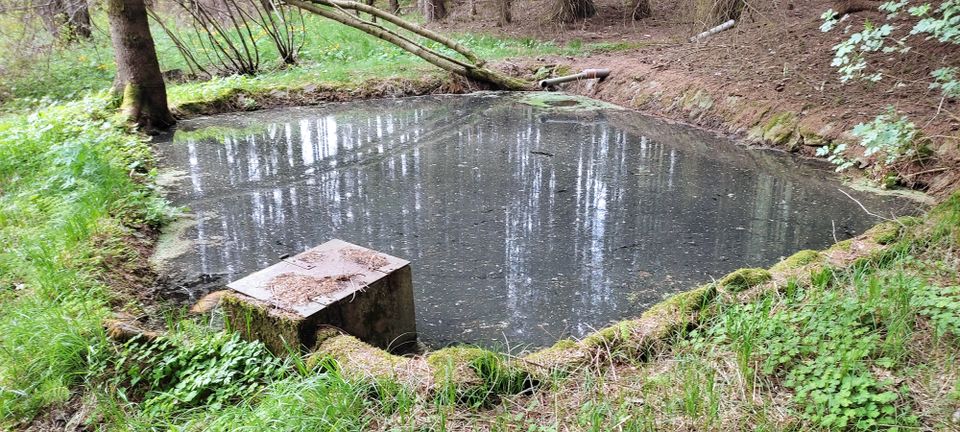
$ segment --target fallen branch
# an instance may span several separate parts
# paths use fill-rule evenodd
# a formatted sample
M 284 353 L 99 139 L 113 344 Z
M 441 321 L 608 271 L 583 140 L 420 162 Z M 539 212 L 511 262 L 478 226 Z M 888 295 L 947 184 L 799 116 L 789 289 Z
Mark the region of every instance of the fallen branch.
M 373 16 L 378 17 L 399 27 L 421 36 L 437 42 L 449 47 L 459 53 L 476 66 L 482 66 L 486 63 L 469 49 L 456 41 L 440 34 L 405 20 L 395 15 L 382 10 L 373 6 L 353 1 L 335 0 L 327 0 L 330 4 L 335 5 L 341 8 L 364 12 Z
M 435 66 L 448 71 L 474 80 L 491 84 L 499 89 L 510 90 L 527 90 L 533 88 L 532 83 L 505 75 L 483 67 L 484 62 L 464 46 L 444 36 L 404 20 L 390 13 L 371 6 L 348 0 L 285 0 L 285 3 L 357 29 L 394 45 L 417 56 Z M 442 44 L 462 55 L 467 61 L 451 57 L 431 49 L 383 25 L 359 18 L 346 12 L 347 9 L 366 13 L 380 18 L 416 35 L 424 37 Z

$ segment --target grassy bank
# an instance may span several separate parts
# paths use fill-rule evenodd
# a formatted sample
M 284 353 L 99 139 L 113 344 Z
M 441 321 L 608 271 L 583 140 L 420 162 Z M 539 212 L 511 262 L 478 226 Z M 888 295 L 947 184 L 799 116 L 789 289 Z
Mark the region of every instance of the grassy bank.
M 954 195 L 925 216 L 889 222 L 865 235 L 822 252 L 804 251 L 770 269 L 744 270 L 663 303 L 638 319 L 622 322 L 577 341 L 567 340 L 545 350 L 521 356 L 464 348 L 444 349 L 419 358 L 393 358 L 342 335 L 326 335 L 316 356 L 274 358 L 258 343 L 245 342 L 216 325 L 217 319 L 169 314 L 163 336 L 122 341 L 109 337 L 101 324 L 117 310 L 143 314 L 141 265 L 152 232 L 175 214 L 153 190 L 152 154 L 144 141 L 113 119 L 111 100 L 92 91 L 109 85 L 108 70 L 69 82 L 64 77 L 77 64 L 67 64 L 48 81 L 15 85 L 7 109 L 29 107 L 30 112 L 0 117 L 0 394 L 0 427 L 57 426 L 57 411 L 70 421 L 110 430 L 520 430 L 785 430 L 915 428 L 948 429 L 960 404 L 960 274 L 960 195 Z M 311 63 L 255 77 L 233 77 L 171 86 L 171 101 L 179 108 L 242 102 L 247 94 L 252 104 L 271 92 L 302 91 L 310 85 L 356 91 L 371 80 L 414 77 L 426 70 L 418 60 L 392 54 L 364 38 L 320 32 L 343 46 L 312 52 Z M 463 38 L 484 56 L 528 55 L 559 47 L 526 41 Z M 40 102 L 39 94 L 73 102 Z
M 295 66 L 284 65 L 269 40 L 265 37 L 258 40 L 263 74 L 256 76 L 237 76 L 216 78 L 210 82 L 186 83 L 169 88 L 172 105 L 178 105 L 194 102 L 210 102 L 231 89 L 249 91 L 294 89 L 314 85 L 355 85 L 373 78 L 415 78 L 425 74 L 438 75 L 434 68 L 406 51 L 368 36 L 357 30 L 308 14 L 305 18 L 304 47 Z M 90 41 L 78 42 L 66 47 L 53 47 L 30 54 L 12 47 L 0 46 L 0 72 L 4 72 L 4 79 L 0 86 L 0 102 L 4 102 L 6 111 L 35 106 L 45 100 L 74 100 L 110 88 L 115 72 L 109 35 L 99 30 Z M 516 56 L 568 55 L 628 49 L 630 45 L 601 43 L 585 44 L 579 42 L 563 45 L 531 39 L 505 39 L 475 34 L 457 34 L 454 38 L 482 58 L 492 60 Z M 155 26 L 153 33 L 162 70 L 190 72 L 169 36 Z M 107 29 L 106 23 L 98 19 L 98 28 Z

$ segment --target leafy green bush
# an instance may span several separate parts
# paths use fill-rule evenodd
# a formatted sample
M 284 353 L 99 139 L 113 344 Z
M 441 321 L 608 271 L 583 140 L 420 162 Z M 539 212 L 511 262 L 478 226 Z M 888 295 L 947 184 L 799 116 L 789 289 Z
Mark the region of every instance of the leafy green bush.
M 893 107 L 889 107 L 887 113 L 876 117 L 872 122 L 856 124 L 852 133 L 861 139 L 860 143 L 865 149 L 865 156 L 880 155 L 883 164 L 890 165 L 902 160 L 907 160 L 921 156 L 926 152 L 919 132 L 914 123 L 910 122 L 905 116 L 899 115 Z
M 115 363 L 114 368 L 119 378 L 118 392 L 127 397 L 142 395 L 142 411 L 148 415 L 161 415 L 200 405 L 216 410 L 235 400 L 253 395 L 267 383 L 282 377 L 284 368 L 281 361 L 269 353 L 262 343 L 242 341 L 236 333 L 219 332 L 201 339 L 180 343 L 168 337 L 161 337 L 153 341 L 144 341 L 136 338 L 127 343 Z
M 887 113 L 876 116 L 871 122 L 857 124 L 851 133 L 860 138 L 859 145 L 864 148 L 864 156 L 877 158 L 878 165 L 882 170 L 897 163 L 915 160 L 925 157 L 929 152 L 925 140 L 915 124 L 906 117 L 898 113 L 893 107 L 889 107 Z M 848 145 L 841 143 L 836 145 L 819 147 L 817 151 L 817 156 L 826 157 L 832 163 L 837 166 L 836 171 L 841 172 L 853 166 L 854 162 L 845 156 Z

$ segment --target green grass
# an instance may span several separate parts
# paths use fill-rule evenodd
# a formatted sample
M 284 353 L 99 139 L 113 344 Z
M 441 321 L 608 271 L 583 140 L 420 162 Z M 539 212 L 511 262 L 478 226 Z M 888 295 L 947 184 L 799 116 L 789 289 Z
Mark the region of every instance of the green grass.
M 262 74 L 255 77 L 244 76 L 219 79 L 211 83 L 197 83 L 170 86 L 172 104 L 207 99 L 229 87 L 250 91 L 300 87 L 317 83 L 356 83 L 374 77 L 415 77 L 426 72 L 436 72 L 434 67 L 397 47 L 368 36 L 359 31 L 313 15 L 306 15 L 304 46 L 297 66 L 285 67 L 267 38 L 257 41 L 262 53 Z M 5 71 L 5 78 L 0 84 L 0 101 L 4 101 L 7 110 L 33 108 L 44 100 L 71 100 L 109 88 L 115 72 L 109 35 L 99 30 L 92 40 L 52 49 L 47 53 L 34 56 L 17 55 L 12 49 L 0 57 L 0 71 Z M 514 56 L 529 56 L 549 54 L 571 54 L 627 48 L 605 44 L 562 46 L 530 39 L 503 39 L 477 34 L 460 34 L 453 37 L 485 59 L 493 60 Z M 157 25 L 152 28 L 162 70 L 190 71 L 172 41 Z M 100 28 L 107 28 L 103 17 L 96 20 Z
M 0 256 L 0 335 L 0 413 L 4 418 L 32 413 L 39 407 L 67 400 L 74 386 L 83 382 L 88 352 L 106 343 L 99 323 L 107 312 L 108 291 L 97 279 L 102 259 L 122 251 L 98 240 L 124 235 L 128 230 L 123 224 L 162 223 L 163 205 L 147 188 L 148 175 L 144 169 L 150 160 L 148 149 L 139 139 L 111 121 L 103 99 L 89 99 L 84 101 L 53 106 L 29 115 L 6 116 L 0 124 L 0 237 L 4 245 Z

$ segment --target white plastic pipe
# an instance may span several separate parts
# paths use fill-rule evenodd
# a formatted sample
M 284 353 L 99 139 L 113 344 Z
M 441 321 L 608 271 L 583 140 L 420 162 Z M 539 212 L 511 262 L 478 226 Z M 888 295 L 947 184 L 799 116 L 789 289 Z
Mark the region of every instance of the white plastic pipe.
M 727 30 L 735 26 L 735 20 L 730 20 L 719 25 L 692 37 L 688 40 L 691 42 L 696 42 L 701 39 L 706 38 L 720 32 Z

